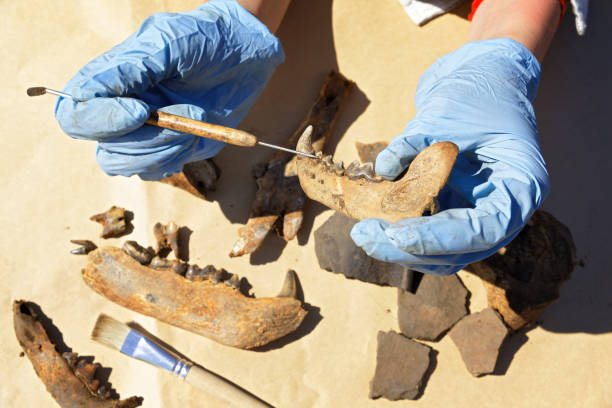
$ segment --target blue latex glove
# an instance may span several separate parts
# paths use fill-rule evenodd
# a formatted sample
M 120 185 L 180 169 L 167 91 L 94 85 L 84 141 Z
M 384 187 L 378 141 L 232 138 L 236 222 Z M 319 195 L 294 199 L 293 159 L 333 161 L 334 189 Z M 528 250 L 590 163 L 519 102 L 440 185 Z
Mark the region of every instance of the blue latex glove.
M 490 256 L 516 236 L 545 197 L 549 189 L 549 179 L 539 147 L 536 122 L 531 102 L 536 95 L 541 65 L 524 46 L 510 39 L 496 39 L 469 43 L 458 50 L 437 60 L 426 72 L 419 82 L 415 100 L 418 114 L 376 159 L 376 172 L 385 178 L 394 179 L 422 149 L 438 141 L 451 141 L 458 145 L 460 153 L 447 184 L 439 196 L 440 212 L 432 216 L 406 219 L 393 223 L 378 219 L 368 219 L 356 224 L 350 232 L 354 242 L 375 258 L 404 265 L 421 272 L 443 275 L 455 273 L 466 265 Z
M 161 13 L 150 16 L 135 33 L 122 43 L 87 64 L 63 88 L 83 103 L 60 97 L 56 106 L 56 117 L 64 131 L 73 138 L 95 140 L 99 142 L 96 156 L 100 166 L 107 174 L 129 176 L 136 174 L 146 180 L 156 180 L 180 171 L 185 163 L 212 157 L 222 149 L 223 143 L 147 125 L 143 125 L 151 110 L 156 109 L 230 127 L 237 127 L 263 89 L 277 65 L 285 59 L 279 40 L 260 21 L 232 0 L 213 0 L 190 12 L 177 14 Z

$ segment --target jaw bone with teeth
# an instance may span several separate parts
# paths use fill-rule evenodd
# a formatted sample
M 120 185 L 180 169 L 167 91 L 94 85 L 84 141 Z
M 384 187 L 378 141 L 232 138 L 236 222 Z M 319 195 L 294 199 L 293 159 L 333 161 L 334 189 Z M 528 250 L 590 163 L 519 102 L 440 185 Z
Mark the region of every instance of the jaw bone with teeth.
M 239 290 L 240 278 L 212 266 L 200 268 L 196 265 L 188 265 L 154 258 L 150 264 L 143 265 L 141 256 L 134 257 L 132 251 L 111 247 L 101 247 L 89 253 L 87 266 L 82 270 L 82 277 L 88 286 L 111 301 L 132 310 L 204 336 L 221 343 L 238 348 L 248 349 L 264 345 L 297 329 L 307 313 L 302 307 L 302 302 L 295 297 L 296 278 L 295 271 L 288 272 L 284 286 L 276 297 L 254 298 L 244 296 Z
M 439 192 L 446 183 L 458 153 L 458 147 L 450 142 L 440 142 L 427 147 L 414 159 L 405 175 L 399 180 L 393 182 L 381 179 L 374 174 L 372 162 L 361 165 L 355 162 L 344 169 L 341 162 L 333 163 L 330 156 L 319 159 L 297 156 L 297 172 L 301 186 L 308 197 L 321 203 L 354 219 L 379 218 L 392 222 L 407 218 L 420 216 L 427 211 L 433 214 L 436 210 L 436 198 Z M 297 142 L 297 151 L 314 154 L 314 150 L 310 137 L 311 128 L 307 128 Z

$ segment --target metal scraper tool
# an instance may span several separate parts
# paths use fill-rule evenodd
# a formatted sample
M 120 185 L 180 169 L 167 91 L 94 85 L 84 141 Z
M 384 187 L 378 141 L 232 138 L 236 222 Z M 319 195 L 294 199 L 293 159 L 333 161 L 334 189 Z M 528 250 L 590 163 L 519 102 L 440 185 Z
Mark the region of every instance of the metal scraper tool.
M 151 125 L 178 131 L 223 142 L 234 145 L 248 147 L 253 147 L 258 144 L 267 147 L 311 158 L 318 159 L 318 157 L 314 155 L 263 142 L 257 140 L 255 136 L 247 132 L 219 125 L 213 124 L 163 112 L 157 110 L 152 112 L 145 123 Z M 72 99 L 79 102 L 76 98 L 69 94 L 44 87 L 32 87 L 27 89 L 28 96 L 37 96 L 47 94 L 52 94 L 63 97 Z

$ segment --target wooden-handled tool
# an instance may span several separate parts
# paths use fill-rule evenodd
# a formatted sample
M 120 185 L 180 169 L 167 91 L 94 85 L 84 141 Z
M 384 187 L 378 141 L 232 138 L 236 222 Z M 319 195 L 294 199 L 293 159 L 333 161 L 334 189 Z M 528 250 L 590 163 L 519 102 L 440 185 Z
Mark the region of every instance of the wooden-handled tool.
M 257 140 L 256 136 L 244 131 L 193 119 L 156 110 L 152 112 L 146 122 L 146 124 L 178 131 L 223 142 L 229 144 L 246 147 L 254 147 L 258 144 L 267 147 L 317 159 L 318 157 L 314 155 L 262 142 Z M 72 95 L 44 87 L 32 87 L 27 89 L 28 96 L 37 96 L 47 94 L 52 94 L 63 97 L 72 99 L 78 102 Z

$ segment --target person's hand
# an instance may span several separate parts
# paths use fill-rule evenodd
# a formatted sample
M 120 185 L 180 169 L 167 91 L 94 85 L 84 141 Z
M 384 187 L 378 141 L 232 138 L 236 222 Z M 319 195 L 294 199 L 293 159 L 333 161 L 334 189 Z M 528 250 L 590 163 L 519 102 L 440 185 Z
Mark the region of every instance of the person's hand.
M 519 43 L 509 39 L 495 39 L 470 43 L 435 62 L 421 78 L 416 94 L 417 115 L 407 126 L 403 134 L 395 138 L 376 160 L 376 173 L 393 180 L 423 148 L 439 141 L 450 141 L 458 145 L 460 152 L 447 184 L 438 197 L 441 211 L 435 215 L 402 220 L 393 224 L 379 219 L 368 219 L 356 224 L 351 231 L 351 238 L 370 255 L 384 261 L 399 263 L 418 271 L 442 275 L 455 273 L 466 265 L 489 256 L 511 241 L 528 221 L 549 190 L 549 179 L 539 147 L 536 122 L 531 102 L 536 95 L 541 65 L 530 52 Z
M 279 41 L 260 21 L 234 1 L 213 0 L 190 12 L 177 14 L 161 13 L 153 15 L 144 22 L 138 31 L 123 42 L 87 64 L 64 86 L 64 91 L 74 96 L 79 102 L 60 97 L 56 106 L 56 117 L 63 130 L 73 138 L 99 141 L 96 155 L 99 165 L 107 174 L 129 176 L 136 174 L 146 180 L 156 180 L 181 171 L 185 163 L 212 157 L 223 147 L 223 143 L 143 124 L 153 109 L 236 128 L 260 94 L 277 65 L 284 61 L 284 54 Z

